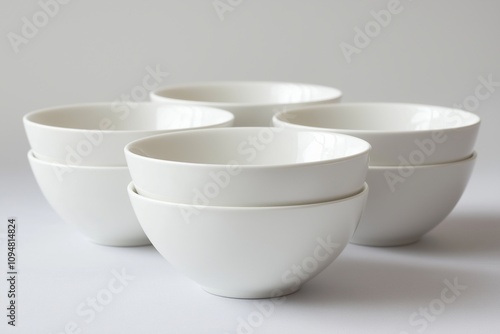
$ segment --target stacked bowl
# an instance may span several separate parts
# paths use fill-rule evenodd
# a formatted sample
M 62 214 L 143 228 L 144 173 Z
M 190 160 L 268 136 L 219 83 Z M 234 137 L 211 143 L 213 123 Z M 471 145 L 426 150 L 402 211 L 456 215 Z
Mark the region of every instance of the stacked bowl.
M 375 246 L 396 246 L 414 242 L 441 222 L 452 210 L 462 195 L 472 171 L 476 156 L 474 147 L 480 123 L 479 117 L 466 111 L 442 107 L 424 105 L 391 103 L 345 103 L 301 108 L 275 115 L 272 122 L 277 126 L 305 130 L 320 130 L 351 135 L 368 141 L 372 146 L 367 182 L 370 188 L 370 192 L 365 213 L 352 239 L 353 243 Z
M 133 183 L 129 185 L 128 190 L 132 205 L 142 227 L 156 249 L 175 267 L 211 293 L 227 297 L 246 298 L 276 297 L 296 291 L 304 283 L 326 268 L 340 253 L 352 237 L 361 216 L 368 190 L 365 183 L 370 146 L 366 141 L 348 135 L 267 127 L 232 128 L 196 130 L 159 135 L 134 141 L 124 148 Z
M 292 108 L 303 107 L 325 103 L 335 103 L 341 100 L 342 92 L 335 88 L 324 86 L 309 84 L 286 82 L 244 81 L 217 81 L 215 82 L 203 82 L 169 86 L 158 89 L 150 93 L 151 100 L 156 102 L 206 106 L 223 109 L 232 112 L 235 116 L 234 126 L 270 126 L 273 115 L 278 112 L 283 112 Z
M 87 238 L 96 243 L 115 246 L 136 246 L 150 243 L 139 224 L 130 204 L 126 188 L 131 179 L 123 152 L 125 145 L 134 140 L 156 134 L 192 128 L 219 127 L 231 126 L 234 118 L 232 114 L 223 110 L 198 106 L 166 106 L 154 103 L 97 103 L 56 107 L 30 112 L 24 116 L 23 121 L 31 149 L 28 153 L 28 158 L 35 177 L 44 195 L 49 203 L 62 219 L 76 228 Z

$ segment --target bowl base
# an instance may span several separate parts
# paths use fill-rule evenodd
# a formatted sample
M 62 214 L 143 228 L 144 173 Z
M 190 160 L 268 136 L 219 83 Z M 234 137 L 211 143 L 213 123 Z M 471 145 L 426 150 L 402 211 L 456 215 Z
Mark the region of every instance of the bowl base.
M 88 238 L 85 239 L 95 244 L 103 246 L 116 247 L 134 247 L 147 246 L 151 245 L 151 243 L 148 239 L 126 240 L 127 241 L 119 240 L 96 240 Z
M 214 295 L 227 298 L 244 299 L 261 299 L 281 297 L 292 294 L 300 290 L 300 286 L 292 289 L 288 289 L 283 291 L 279 289 L 272 290 L 267 292 L 257 291 L 251 292 L 253 291 L 238 291 L 218 289 L 206 287 L 202 286 L 202 289 L 207 292 Z
M 404 239 L 400 240 L 391 240 L 383 241 L 385 240 L 378 241 L 374 241 L 352 240 L 349 242 L 352 244 L 363 246 L 374 247 L 393 247 L 404 246 L 412 244 L 417 242 L 420 241 L 421 237 L 417 237 L 419 238 Z

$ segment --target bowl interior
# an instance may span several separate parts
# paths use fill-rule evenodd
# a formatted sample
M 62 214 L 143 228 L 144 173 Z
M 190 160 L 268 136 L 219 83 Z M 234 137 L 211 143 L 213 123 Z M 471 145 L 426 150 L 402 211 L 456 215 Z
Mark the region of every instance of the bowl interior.
M 206 126 L 231 122 L 234 117 L 231 113 L 224 110 L 199 106 L 190 106 L 184 105 L 180 106 L 166 105 L 151 103 L 120 103 L 104 104 L 94 104 L 66 106 L 36 111 L 25 115 L 25 121 L 46 126 L 75 129 L 92 130 L 133 131 L 158 130 L 172 130 Z
M 162 88 L 154 93 L 158 96 L 172 99 L 214 103 L 253 104 L 282 104 L 303 102 L 327 100 L 338 98 L 341 96 L 341 92 L 337 89 L 324 86 L 294 83 L 268 82 L 212 82 Z
M 343 104 L 303 108 L 276 115 L 276 120 L 287 123 L 311 127 L 347 130 L 382 132 L 407 131 L 434 130 L 469 126 L 479 122 L 479 117 L 471 113 L 462 110 L 435 106 L 389 103 L 349 103 Z
M 128 145 L 125 150 L 142 157 L 187 163 L 220 165 L 233 164 L 258 166 L 295 164 L 348 159 L 355 156 L 365 154 L 369 151 L 370 145 L 365 141 L 351 136 L 315 131 L 297 131 L 280 128 L 226 128 L 195 131 L 190 131 L 157 136 L 139 140 Z

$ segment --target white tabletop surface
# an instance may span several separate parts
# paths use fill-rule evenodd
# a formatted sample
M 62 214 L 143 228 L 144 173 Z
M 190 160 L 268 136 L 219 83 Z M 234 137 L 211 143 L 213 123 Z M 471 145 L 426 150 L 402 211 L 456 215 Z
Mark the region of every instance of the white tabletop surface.
M 498 191 L 488 191 L 486 178 L 474 174 L 464 195 L 453 212 L 436 228 L 417 243 L 402 247 L 377 248 L 349 245 L 335 262 L 295 294 L 276 300 L 243 300 L 223 298 L 208 294 L 193 282 L 177 272 L 151 247 L 120 248 L 95 245 L 84 239 L 57 216 L 42 197 L 29 173 L 20 184 L 14 177 L 11 182 L 17 183 L 16 192 L 24 192 L 22 201 L 9 202 L 9 196 L 4 192 L 2 198 L 18 221 L 18 301 L 17 328 L 7 326 L 4 314 L 0 323 L 0 333 L 275 333 L 495 333 L 500 327 L 500 206 L 490 195 L 498 195 Z M 6 223 L 2 225 L 1 261 L 6 263 L 5 229 Z M 2 279 L 0 303 L 5 304 L 6 282 Z M 92 307 L 92 299 L 99 296 L 105 305 Z M 126 277 L 121 285 L 112 279 L 121 273 Z M 110 280 L 118 292 L 109 293 Z

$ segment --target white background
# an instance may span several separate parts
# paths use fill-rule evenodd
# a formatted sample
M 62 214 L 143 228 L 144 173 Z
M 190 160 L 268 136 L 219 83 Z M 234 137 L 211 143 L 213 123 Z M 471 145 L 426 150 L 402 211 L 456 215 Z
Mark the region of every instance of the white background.
M 343 41 L 354 46 L 355 30 L 374 20 L 370 12 L 387 8 L 389 1 L 241 1 L 219 17 L 211 0 L 185 1 L 75 0 L 63 5 L 16 53 L 7 34 L 22 34 L 23 16 L 30 21 L 42 9 L 37 1 L 1 1 L 0 6 L 0 137 L 1 156 L 0 171 L 0 233 L 4 234 L 7 216 L 16 216 L 19 221 L 18 327 L 14 329 L 6 325 L 6 281 L 0 283 L 0 333 L 61 333 L 74 322 L 81 333 L 233 333 L 322 333 L 421 333 L 493 333 L 500 327 L 500 189 L 498 144 L 500 140 L 500 1 L 460 1 L 400 0 L 400 12 L 348 61 L 339 46 Z M 62 222 L 44 200 L 33 178 L 25 154 L 29 149 L 20 118 L 31 110 L 60 104 L 117 100 L 142 82 L 149 66 L 170 73 L 160 85 L 203 80 L 278 80 L 324 84 L 342 89 L 345 101 L 399 101 L 451 106 L 468 100 L 470 109 L 483 119 L 477 146 L 479 158 L 469 186 L 451 216 L 415 245 L 393 248 L 373 248 L 350 245 L 328 269 L 280 304 L 258 304 L 254 301 L 226 299 L 209 295 L 171 268 L 152 247 L 116 248 L 92 245 Z M 123 270 L 135 278 L 89 322 L 77 313 L 78 307 L 107 287 L 114 270 Z M 409 322 L 413 313 L 437 303 L 446 281 L 456 280 L 467 288 L 439 314 L 429 318 L 425 326 Z M 473 97 L 482 77 L 498 82 L 489 96 L 480 101 Z M 6 271 L 5 239 L 0 252 L 0 278 Z

